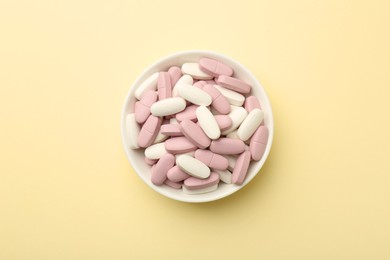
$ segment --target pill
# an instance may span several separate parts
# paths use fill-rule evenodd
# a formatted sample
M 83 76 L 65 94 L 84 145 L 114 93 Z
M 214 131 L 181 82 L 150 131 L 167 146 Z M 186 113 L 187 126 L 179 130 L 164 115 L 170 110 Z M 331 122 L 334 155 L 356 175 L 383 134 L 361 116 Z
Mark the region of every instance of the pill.
M 160 133 L 161 133 L 168 136 L 183 136 L 183 134 L 181 130 L 181 128 L 179 124 L 164 124 L 166 125 L 162 125 L 160 129 Z
M 175 119 L 177 118 L 171 118 L 170 120 L 169 118 L 169 123 L 172 124 L 179 124 L 179 122 Z
M 231 118 L 232 122 L 232 126 L 222 132 L 223 135 L 226 135 L 232 132 L 237 129 L 244 120 L 247 117 L 248 113 L 243 107 L 238 107 L 240 108 L 234 109 L 230 112 L 228 116 Z
M 142 124 L 146 121 L 150 114 L 150 109 L 151 105 L 157 101 L 157 93 L 153 90 L 149 90 L 145 91 L 140 101 L 136 101 L 134 109 L 135 116 L 137 123 Z
M 220 139 L 212 141 L 209 148 L 212 152 L 223 155 L 228 154 L 232 155 L 236 154 L 240 154 L 245 151 L 245 144 L 242 140 L 238 139 L 226 138 L 220 138 Z
M 130 149 L 137 149 L 139 148 L 138 141 L 137 141 L 140 130 L 140 127 L 135 118 L 135 114 L 131 113 L 133 114 L 128 114 L 126 117 L 126 136 L 128 140 Z
M 181 84 L 192 85 L 193 83 L 193 78 L 189 75 L 183 75 L 177 82 L 174 86 L 172 90 L 172 96 L 175 97 L 178 95 L 177 92 L 177 90 L 178 86 L 183 85 Z
M 220 171 L 222 170 L 215 170 L 215 172 L 219 174 L 219 177 L 221 181 L 227 184 L 231 184 L 232 182 L 232 173 L 230 171 L 226 170 Z
M 244 151 L 237 159 L 236 164 L 232 174 L 232 183 L 234 183 L 240 185 L 242 184 L 247 174 L 248 169 L 251 157 L 251 155 L 250 151 Z
M 223 155 L 228 161 L 228 170 L 230 170 L 230 171 L 234 169 L 236 161 L 237 158 L 235 156 L 231 155 Z
M 232 76 L 233 74 L 233 69 L 227 65 L 219 61 L 213 59 L 207 58 L 201 58 L 199 62 L 199 66 L 201 70 L 208 74 L 215 76 L 213 77 L 218 77 L 219 75 L 223 75 Z
M 156 72 L 151 75 L 144 81 L 141 83 L 135 91 L 135 97 L 139 100 L 141 99 L 144 92 L 150 89 L 152 90 L 156 90 L 157 88 L 157 84 L 159 72 Z
M 167 179 L 167 180 L 164 181 L 164 185 L 165 184 L 175 189 L 181 189 L 182 185 L 182 183 L 178 182 L 173 182 Z
M 190 120 L 186 119 L 180 123 L 181 130 L 185 137 L 195 145 L 200 148 L 203 149 L 207 148 L 210 144 L 211 142 L 207 135 L 205 133 L 200 126 Z
M 248 113 L 252 111 L 252 110 L 256 108 L 261 109 L 261 106 L 258 99 L 254 96 L 250 96 L 246 98 L 244 104 L 245 109 L 249 112 Z
M 147 164 L 152 166 L 157 163 L 158 160 L 150 159 L 146 157 L 145 156 L 144 160 Z
M 196 111 L 198 122 L 203 130 L 209 138 L 214 140 L 219 138 L 221 134 L 221 132 L 217 122 L 210 110 L 206 108 L 208 107 L 203 106 L 199 106 Z
M 168 72 L 160 72 L 158 77 L 157 88 L 158 92 L 158 96 L 159 100 L 161 100 L 172 97 L 172 87 L 170 75 Z
M 218 85 L 214 85 L 214 87 L 220 91 L 222 95 L 226 97 L 226 98 L 232 106 L 233 105 L 238 106 L 242 106 L 245 100 L 245 97 L 239 93 L 236 92 L 226 88 L 224 88 Z
M 171 97 L 173 98 L 168 98 L 158 101 L 151 106 L 151 113 L 155 116 L 163 116 L 172 115 L 177 113 L 185 109 L 186 105 L 186 103 L 184 99 L 180 97 Z
M 195 177 L 190 177 L 184 180 L 184 186 L 189 190 L 203 189 L 208 187 L 213 186 L 219 183 L 220 179 L 219 178 L 219 174 L 212 171 L 209 177 L 204 179 L 200 179 Z
M 159 132 L 156 137 L 153 143 L 154 144 L 160 143 L 164 141 L 170 137 L 165 135 L 164 135 Z
M 227 115 L 215 115 L 214 117 L 217 122 L 218 125 L 221 131 L 223 131 L 231 127 L 232 123 L 232 119 Z
M 182 75 L 181 70 L 180 68 L 176 66 L 173 66 L 168 69 L 168 72 L 170 76 L 171 81 L 171 85 L 174 86 L 181 77 Z
M 246 94 L 250 93 L 251 89 L 251 85 L 250 85 L 243 81 L 239 79 L 233 77 L 225 76 L 227 75 L 222 75 L 217 78 L 218 85 L 226 88 L 243 94 Z
M 193 190 L 187 189 L 183 184 L 182 189 L 183 193 L 190 195 L 195 195 L 207 193 L 212 192 L 218 189 L 218 184 L 215 184 L 215 185 L 205 188 L 201 189 L 197 189 Z
M 228 167 L 228 160 L 224 157 L 220 155 L 207 150 L 206 150 L 199 149 L 195 151 L 194 157 L 202 162 L 209 167 L 214 169 L 221 170 L 226 170 Z
M 198 63 L 184 63 L 181 68 L 183 74 L 187 74 L 191 76 L 195 79 L 212 79 L 213 77 L 213 76 L 206 73 L 201 70 Z
M 176 158 L 176 164 L 181 170 L 194 177 L 201 178 L 199 179 L 204 179 L 210 176 L 210 170 L 205 164 L 198 160 L 190 156 L 186 155 L 183 155 Z
M 261 122 L 263 121 L 264 115 L 263 111 L 257 108 L 253 110 L 252 110 L 243 121 L 238 129 L 237 134 L 240 139 L 244 141 L 246 141 L 250 138 L 260 125 Z
M 178 153 L 174 155 L 177 157 L 183 155 L 187 155 L 193 157 L 195 152 L 195 150 L 192 151 L 184 153 Z
M 137 141 L 138 145 L 141 147 L 145 148 L 151 145 L 155 139 L 159 131 L 162 122 L 161 118 L 150 115 L 142 127 L 138 136 Z
M 221 114 L 228 114 L 230 111 L 230 104 L 226 97 L 222 95 L 220 91 L 216 89 L 213 85 L 209 84 L 208 84 L 203 87 L 203 90 L 206 92 L 211 96 L 212 100 L 211 106 L 217 111 Z
M 235 130 L 231 132 L 226 135 L 226 137 L 236 139 L 240 139 L 237 133 L 237 130 Z
M 208 84 L 206 81 L 200 80 L 202 81 L 198 81 L 193 84 L 193 86 L 198 87 L 198 88 L 203 89 L 204 86 Z
M 268 139 L 269 132 L 267 127 L 265 126 L 260 126 L 253 135 L 250 142 L 250 149 L 251 155 L 253 160 L 257 161 L 261 159 L 265 151 Z
M 152 168 L 151 180 L 153 184 L 158 185 L 162 185 L 167 178 L 167 173 L 170 168 L 172 168 L 175 162 L 175 158 L 176 157 L 171 154 L 166 154 L 161 157 L 161 159 L 154 165 L 156 166 Z
M 164 142 L 165 144 L 165 148 L 169 153 L 176 154 L 186 153 L 192 151 L 196 150 L 198 147 L 196 146 L 185 137 L 172 137 Z
M 180 122 L 184 120 L 189 119 L 187 120 L 197 121 L 196 113 L 196 109 L 200 106 L 195 105 L 192 105 L 188 106 L 182 111 L 176 114 L 176 120 Z
M 167 177 L 170 181 L 175 182 L 179 182 L 184 180 L 192 176 L 183 171 L 182 171 L 177 165 L 168 170 Z
M 167 154 L 167 150 L 166 152 L 164 143 L 157 143 L 159 144 L 154 144 L 146 148 L 144 153 L 146 158 L 154 160 L 156 159 L 160 159 L 163 155 Z
M 198 105 L 202 105 L 207 106 L 211 104 L 212 100 L 211 96 L 206 92 L 201 89 L 196 87 L 192 85 L 184 84 L 182 84 L 177 87 L 178 95 L 186 100 L 187 100 L 193 104 Z

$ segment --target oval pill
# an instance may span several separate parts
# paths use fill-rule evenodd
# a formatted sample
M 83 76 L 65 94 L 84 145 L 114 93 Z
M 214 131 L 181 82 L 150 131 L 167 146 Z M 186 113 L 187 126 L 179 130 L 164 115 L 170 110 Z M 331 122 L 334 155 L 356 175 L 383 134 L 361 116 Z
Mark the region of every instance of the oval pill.
M 152 90 L 156 90 L 157 88 L 157 84 L 159 73 L 160 72 L 156 72 L 151 75 L 143 82 L 139 85 L 139 86 L 135 91 L 135 96 L 139 101 L 144 93 L 144 92 L 150 89 Z
M 135 114 L 128 114 L 126 117 L 126 136 L 128 140 L 129 144 L 129 147 L 132 149 L 137 149 L 139 148 L 138 141 L 137 141 L 140 130 L 140 127 L 135 118 Z
M 159 159 L 164 155 L 167 154 L 164 143 L 159 143 L 150 146 L 146 148 L 144 153 L 146 158 L 154 160 Z
M 218 77 L 219 75 L 223 75 L 232 76 L 233 74 L 233 69 L 227 65 L 219 61 L 213 59 L 207 58 L 201 58 L 199 62 L 199 66 L 201 70 L 208 74 L 215 76 L 213 77 Z
M 172 115 L 184 110 L 186 106 L 186 103 L 184 99 L 180 97 L 171 97 L 173 98 L 168 98 L 158 101 L 151 106 L 151 113 L 155 116 L 163 116 Z
M 239 79 L 232 77 L 231 77 L 224 75 L 220 75 L 217 80 L 218 84 L 219 85 L 226 88 L 243 94 L 247 94 L 250 93 L 251 89 L 251 85 Z
M 256 108 L 261 109 L 261 106 L 259 100 L 254 96 L 250 96 L 246 98 L 244 103 L 244 107 L 248 112 L 248 113 L 252 111 L 252 110 Z
M 159 100 L 161 100 L 172 97 L 172 87 L 170 74 L 167 72 L 160 72 L 158 78 L 157 88 L 158 92 L 158 96 Z
M 196 146 L 185 137 L 174 137 L 165 141 L 165 148 L 169 153 L 176 154 L 180 154 L 190 152 L 195 150 L 199 147 Z
M 175 182 L 179 182 L 184 180 L 192 176 L 183 171 L 176 165 L 169 170 L 167 174 L 167 178 L 171 181 Z
M 226 98 L 232 106 L 233 105 L 238 106 L 242 106 L 245 100 L 245 97 L 239 93 L 236 92 L 226 88 L 222 87 L 218 85 L 214 85 L 214 87 L 220 91 L 222 95 L 226 97 Z
M 210 144 L 211 142 L 207 135 L 204 132 L 200 126 L 193 122 L 187 119 L 180 123 L 181 130 L 185 137 L 195 145 L 200 148 L 203 149 L 207 148 Z
M 201 70 L 198 63 L 184 63 L 181 68 L 183 74 L 187 74 L 191 76 L 195 79 L 201 79 L 203 80 L 208 79 L 212 79 L 213 77 L 213 76 L 206 73 Z
M 183 75 L 177 82 L 174 86 L 172 90 L 172 96 L 175 97 L 178 95 L 177 92 L 178 85 L 179 86 L 183 84 L 192 85 L 193 83 L 193 78 L 189 75 Z
M 196 111 L 198 122 L 205 133 L 209 138 L 214 140 L 219 138 L 221 134 L 221 132 L 217 122 L 210 110 L 208 109 L 204 106 L 199 106 Z
M 204 179 L 210 176 L 210 170 L 205 164 L 198 160 L 190 156 L 186 155 L 183 155 L 176 158 L 176 165 L 182 170 L 191 176 L 199 178 Z
M 196 86 L 185 84 L 183 84 L 178 86 L 177 90 L 178 92 L 178 96 L 179 96 L 192 103 L 196 105 L 202 105 L 207 106 L 211 104 L 212 100 L 211 96 L 206 92 L 199 88 L 195 87 Z
M 174 182 L 169 180 L 170 179 L 168 179 L 164 181 L 164 185 L 165 183 L 166 185 L 171 187 L 175 189 L 181 189 L 182 187 L 182 183 L 178 182 Z
M 187 189 L 191 190 L 202 189 L 218 184 L 220 180 L 219 177 L 218 173 L 212 172 L 211 173 L 209 177 L 204 179 L 200 179 L 195 177 L 190 177 L 185 180 L 184 181 L 184 185 Z
M 161 157 L 161 158 L 155 165 L 152 169 L 151 180 L 153 184 L 158 185 L 162 185 L 167 178 L 167 173 L 170 168 L 172 168 L 175 162 L 175 158 L 176 157 L 171 154 L 166 154 Z
M 230 155 L 239 154 L 245 151 L 245 144 L 242 140 L 238 139 L 224 138 L 220 138 L 220 139 L 212 141 L 209 150 L 215 153 L 216 153 L 224 155 L 226 154 Z
M 181 128 L 179 124 L 164 124 L 166 125 L 162 125 L 160 129 L 160 133 L 161 133 L 168 136 L 183 136 L 183 134 L 181 130 Z
M 236 162 L 236 164 L 232 174 L 232 183 L 234 183 L 240 185 L 242 184 L 247 174 L 248 169 L 250 161 L 251 155 L 250 151 L 245 151 L 239 156 Z
M 232 132 L 237 129 L 240 125 L 245 119 L 247 117 L 248 113 L 243 107 L 239 107 L 235 109 L 234 109 L 230 112 L 228 116 L 231 118 L 232 122 L 232 126 L 222 132 L 223 135 L 226 135 Z
M 162 122 L 162 118 L 156 117 L 152 115 L 150 115 L 142 127 L 139 134 L 138 135 L 137 142 L 139 146 L 145 148 L 151 145 L 155 139 L 159 131 Z
M 157 93 L 153 90 L 147 90 L 143 95 L 140 101 L 135 102 L 134 112 L 136 119 L 137 123 L 142 124 L 146 121 L 151 112 L 150 113 L 150 109 L 151 105 L 157 101 Z
M 250 142 L 250 149 L 251 155 L 253 160 L 257 161 L 261 159 L 265 151 L 268 140 L 268 138 L 269 132 L 267 127 L 265 126 L 260 126 L 253 135 Z
M 146 157 L 144 159 L 147 164 L 152 166 L 156 163 L 157 163 L 158 160 L 150 159 Z
M 176 66 L 173 66 L 169 68 L 168 71 L 169 74 L 171 79 L 171 85 L 174 86 L 181 77 L 182 75 L 181 70 L 180 68 Z
M 219 170 L 226 170 L 228 167 L 228 160 L 224 157 L 220 155 L 207 150 L 206 150 L 199 149 L 195 151 L 194 157 L 202 162 L 208 166 L 208 167 Z
M 238 129 L 237 134 L 240 139 L 244 141 L 247 141 L 254 133 L 260 125 L 263 120 L 264 116 L 264 115 L 263 111 L 257 108 L 251 111 L 246 117 Z
M 214 171 L 219 174 L 219 177 L 221 181 L 227 184 L 231 184 L 232 182 L 232 173 L 230 171 L 226 170 L 223 171 L 219 170 Z
M 192 105 L 188 106 L 182 111 L 176 114 L 175 116 L 177 120 L 178 121 L 180 122 L 185 120 L 188 119 L 188 120 L 197 121 L 196 113 L 196 109 L 200 106 L 195 105 Z
M 216 120 L 219 127 L 221 131 L 223 131 L 231 127 L 232 125 L 232 119 L 227 115 L 215 115 L 214 117 Z
M 222 95 L 220 91 L 216 89 L 213 85 L 208 84 L 203 87 L 203 90 L 209 94 L 212 98 L 212 102 L 211 104 L 213 108 L 221 114 L 228 114 L 230 111 L 230 104 L 226 98 L 226 97 Z

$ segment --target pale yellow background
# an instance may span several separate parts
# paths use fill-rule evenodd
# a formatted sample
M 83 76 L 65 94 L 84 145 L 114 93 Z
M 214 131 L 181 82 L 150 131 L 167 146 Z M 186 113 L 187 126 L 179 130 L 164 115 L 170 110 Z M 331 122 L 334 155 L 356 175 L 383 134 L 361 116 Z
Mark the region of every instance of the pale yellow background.
M 263 259 L 390 259 L 390 125 L 389 121 L 390 73 L 390 1 L 302 1 L 124 1 L 0 1 L 0 208 L 0 259 Z M 260 175 L 244 189 L 230 197 L 216 202 L 198 205 L 181 203 L 163 197 L 146 186 L 132 170 L 122 149 L 120 133 L 120 113 L 125 96 L 131 84 L 146 66 L 162 56 L 184 49 L 210 49 L 229 55 L 246 65 L 264 85 L 272 103 L 275 120 L 275 140 L 270 156 Z

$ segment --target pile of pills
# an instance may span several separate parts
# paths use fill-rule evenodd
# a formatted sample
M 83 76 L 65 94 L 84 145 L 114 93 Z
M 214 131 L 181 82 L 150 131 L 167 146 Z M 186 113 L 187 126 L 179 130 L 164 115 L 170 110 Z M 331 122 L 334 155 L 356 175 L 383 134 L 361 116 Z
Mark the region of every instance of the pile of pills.
M 263 123 L 264 114 L 257 98 L 251 94 L 251 85 L 233 76 L 234 72 L 232 68 L 222 62 L 208 58 L 201 58 L 198 63 L 184 63 L 180 68 L 176 66 L 170 67 L 167 72 L 157 72 L 148 77 L 135 91 L 136 100 L 132 114 L 128 114 L 126 120 L 126 127 L 130 149 L 144 149 L 145 162 L 151 166 L 151 182 L 155 185 L 167 185 L 175 189 L 179 189 L 188 194 L 200 194 L 216 190 L 220 181 L 229 184 L 241 185 L 245 179 L 251 160 L 257 161 L 261 159 L 265 150 L 268 138 L 268 129 Z

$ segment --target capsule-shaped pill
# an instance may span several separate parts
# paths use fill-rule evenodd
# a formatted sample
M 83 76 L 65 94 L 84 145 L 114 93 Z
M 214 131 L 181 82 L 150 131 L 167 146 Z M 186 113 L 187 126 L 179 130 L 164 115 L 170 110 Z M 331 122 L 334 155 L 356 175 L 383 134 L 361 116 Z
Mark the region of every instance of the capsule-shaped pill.
M 223 131 L 231 127 L 232 123 L 232 118 L 227 115 L 215 115 L 214 117 L 216 120 L 219 127 L 221 131 Z
M 179 182 L 184 180 L 192 176 L 183 171 L 182 171 L 177 165 L 173 167 L 168 171 L 167 176 L 168 179 L 174 182 Z
M 221 134 L 221 132 L 217 122 L 210 110 L 208 109 L 204 106 L 199 106 L 196 111 L 198 122 L 203 130 L 209 138 L 214 140 L 219 138 Z
M 186 106 L 186 103 L 184 99 L 180 97 L 171 97 L 173 98 L 168 98 L 158 101 L 151 106 L 151 113 L 155 116 L 166 116 L 175 114 L 184 110 Z
M 181 130 L 181 128 L 179 124 L 163 124 L 160 129 L 160 133 L 161 133 L 168 136 L 183 136 L 183 134 Z
M 201 70 L 198 63 L 184 63 L 181 68 L 183 74 L 187 74 L 191 76 L 195 79 L 205 80 L 214 78 L 213 77 L 213 76 L 206 73 Z
M 232 106 L 233 105 L 238 106 L 242 106 L 245 100 L 245 97 L 241 94 L 226 88 L 222 87 L 218 85 L 214 85 L 214 87 L 220 91 L 222 95 L 226 97 L 226 98 Z
M 260 126 L 253 135 L 250 142 L 250 149 L 251 155 L 253 160 L 257 161 L 261 159 L 265 151 L 268 140 L 268 138 L 269 132 L 267 127 L 265 126 Z
M 187 189 L 191 190 L 202 189 L 218 184 L 220 179 L 218 173 L 212 172 L 208 178 L 202 179 L 196 178 L 194 177 L 190 177 L 185 180 L 184 181 L 184 185 Z
M 138 136 L 137 141 L 138 145 L 141 147 L 145 148 L 151 145 L 155 139 L 159 131 L 162 122 L 161 118 L 150 115 L 142 127 Z
M 158 185 L 162 185 L 167 178 L 167 174 L 168 170 L 172 168 L 175 162 L 175 158 L 176 157 L 171 154 L 165 154 L 157 163 L 152 169 L 151 180 L 153 184 Z
M 144 154 L 145 154 L 145 158 L 151 159 L 153 160 L 160 159 L 163 155 L 167 154 L 167 150 L 166 152 L 164 143 L 157 143 L 159 144 L 154 144 L 146 148 Z
M 213 59 L 207 58 L 201 58 L 199 62 L 199 66 L 201 70 L 208 74 L 215 76 L 213 77 L 218 77 L 219 75 L 223 75 L 232 76 L 233 74 L 233 69 L 227 65 L 219 61 Z
M 153 90 L 147 90 L 143 95 L 140 101 L 135 102 L 134 112 L 137 123 L 142 124 L 146 121 L 150 114 L 150 108 L 157 100 L 157 93 Z
M 226 98 L 226 97 L 221 94 L 221 92 L 212 85 L 210 84 L 208 84 L 203 87 L 203 90 L 209 94 L 212 98 L 212 101 L 211 106 L 217 111 L 221 114 L 226 114 L 230 113 L 230 104 Z
M 196 113 L 196 109 L 200 106 L 195 105 L 192 105 L 188 106 L 182 111 L 176 114 L 175 116 L 177 120 L 178 121 L 180 122 L 185 120 L 188 119 L 188 120 L 197 121 Z
M 219 85 L 226 88 L 243 94 L 247 94 L 250 93 L 251 89 L 251 85 L 239 79 L 232 77 L 231 77 L 224 75 L 220 75 L 217 80 L 218 84 Z
M 180 68 L 176 66 L 173 66 L 168 69 L 168 72 L 170 76 L 171 82 L 171 86 L 174 86 L 181 77 L 182 75 L 181 70 Z
M 251 137 L 260 125 L 263 120 L 264 116 L 264 115 L 263 111 L 257 108 L 250 112 L 241 124 L 239 128 L 238 129 L 237 134 L 241 140 L 246 141 Z
M 200 148 L 203 149 L 207 148 L 210 145 L 211 141 L 199 125 L 187 119 L 181 122 L 180 125 L 181 130 L 185 137 L 195 145 Z
M 234 183 L 238 185 L 241 185 L 243 182 L 247 174 L 250 161 L 251 157 L 251 155 L 250 151 L 245 151 L 239 156 L 236 162 L 236 164 L 232 174 L 232 183 Z
M 196 150 L 198 147 L 191 142 L 185 137 L 174 137 L 165 141 L 165 148 L 169 153 L 176 154 L 180 154 L 190 152 Z
M 176 158 L 176 165 L 182 170 L 188 174 L 194 177 L 196 177 L 202 179 L 208 178 L 210 175 L 210 170 L 205 164 L 198 160 L 190 156 L 186 155 L 183 155 Z
M 177 90 L 178 92 L 178 96 L 179 96 L 192 103 L 193 104 L 198 105 L 202 105 L 207 106 L 211 104 L 212 100 L 211 96 L 206 92 L 201 89 L 191 85 L 181 84 L 183 85 L 178 86 Z
M 228 160 L 224 157 L 220 155 L 207 150 L 205 150 L 199 149 L 195 151 L 194 157 L 199 160 L 201 161 L 209 167 L 214 169 L 221 170 L 226 170 L 228 167 Z
M 220 138 L 220 139 L 212 141 L 209 149 L 213 152 L 219 154 L 226 155 L 224 154 L 230 155 L 239 154 L 245 151 L 245 144 L 242 140 L 238 139 L 226 138 Z

